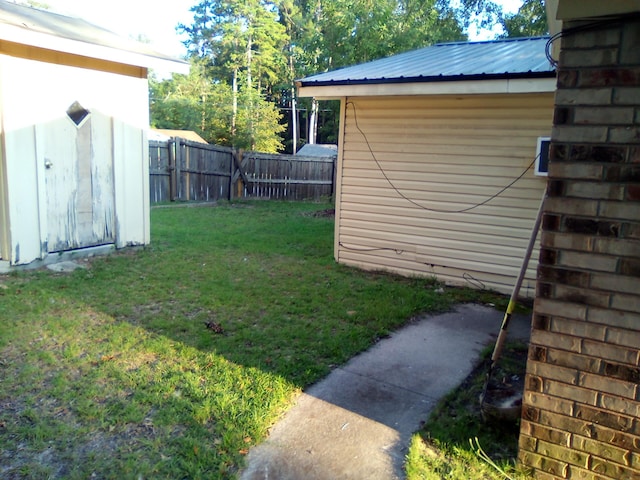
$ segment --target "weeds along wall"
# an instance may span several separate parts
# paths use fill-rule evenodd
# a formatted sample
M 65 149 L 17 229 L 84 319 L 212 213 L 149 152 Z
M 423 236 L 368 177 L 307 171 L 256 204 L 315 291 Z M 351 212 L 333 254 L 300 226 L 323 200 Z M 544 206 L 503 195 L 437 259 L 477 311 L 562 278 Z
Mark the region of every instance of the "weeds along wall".
M 536 299 L 524 398 L 519 457 L 523 464 L 534 469 L 536 479 L 640 479 L 640 209 L 640 20 L 628 14 L 619 18 L 565 23 L 562 33 L 554 123 L 550 157 L 548 195 L 544 211 L 538 278 L 538 295 Z

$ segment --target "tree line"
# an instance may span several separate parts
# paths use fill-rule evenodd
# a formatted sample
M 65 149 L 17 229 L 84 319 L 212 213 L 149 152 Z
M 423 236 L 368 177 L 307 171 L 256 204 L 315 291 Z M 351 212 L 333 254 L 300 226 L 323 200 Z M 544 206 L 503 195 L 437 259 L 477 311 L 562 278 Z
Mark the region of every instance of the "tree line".
M 194 130 L 211 143 L 265 152 L 294 151 L 309 139 L 300 140 L 307 127 L 314 132 L 318 116 L 318 103 L 308 99 L 297 99 L 294 81 L 310 75 L 365 62 L 441 42 L 467 40 L 469 27 L 484 28 L 500 25 L 503 31 L 497 36 L 514 37 L 546 34 L 547 28 L 543 0 L 524 0 L 517 14 L 505 15 L 497 3 L 491 0 L 202 0 L 192 6 L 193 22 L 189 25 L 179 24 L 177 30 L 187 35 L 186 45 L 191 68 L 189 75 L 174 74 L 170 79 L 150 79 L 152 127 Z M 324 142 L 336 141 L 335 106 L 329 103 L 322 110 L 329 120 L 321 126 L 319 134 Z M 299 124 L 301 117 L 305 119 L 304 129 Z

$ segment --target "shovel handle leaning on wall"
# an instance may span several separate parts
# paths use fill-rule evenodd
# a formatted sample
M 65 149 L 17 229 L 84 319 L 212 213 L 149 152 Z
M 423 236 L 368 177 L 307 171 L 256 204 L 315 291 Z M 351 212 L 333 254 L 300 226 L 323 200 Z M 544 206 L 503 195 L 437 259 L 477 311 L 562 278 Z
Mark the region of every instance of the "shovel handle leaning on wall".
M 506 340 L 509 323 L 517 302 L 518 295 L 527 270 L 530 259 L 540 226 L 544 202 L 546 197 L 546 189 L 545 189 L 536 217 L 524 258 L 506 310 L 503 319 L 498 337 L 495 344 L 491 359 L 491 364 L 484 386 L 480 402 L 484 402 L 486 392 L 492 373 L 501 354 Z

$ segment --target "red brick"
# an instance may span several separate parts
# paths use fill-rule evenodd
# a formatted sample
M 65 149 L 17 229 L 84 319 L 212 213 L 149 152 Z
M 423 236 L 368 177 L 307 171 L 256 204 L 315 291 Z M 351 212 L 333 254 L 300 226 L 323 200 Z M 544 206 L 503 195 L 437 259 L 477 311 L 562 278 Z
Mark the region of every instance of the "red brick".
M 592 236 L 575 234 L 564 233 L 543 231 L 541 238 L 541 245 L 547 247 L 559 249 L 574 250 L 588 252 L 593 250 L 596 240 Z M 638 242 L 638 249 L 640 252 L 640 242 Z M 611 252 L 603 251 L 601 253 L 609 253 Z M 619 253 L 611 253 L 616 255 Z
M 610 28 L 587 29 L 578 35 L 568 35 L 563 37 L 562 44 L 563 48 L 589 48 L 609 46 L 617 46 L 621 41 L 621 32 L 620 28 Z M 581 22 L 575 25 L 583 25 Z M 564 25 L 568 26 L 568 23 Z
M 623 223 L 621 234 L 622 238 L 636 240 L 640 240 L 640 223 Z
M 636 127 L 628 126 L 626 127 L 610 127 L 609 130 L 609 137 L 608 135 L 609 142 L 616 143 L 627 144 L 632 143 L 636 144 L 640 143 L 640 128 Z M 590 134 L 595 136 L 595 131 Z
M 554 299 L 566 301 L 573 303 L 582 303 L 589 306 L 607 307 L 610 303 L 610 294 L 606 292 L 602 292 L 589 289 L 573 287 L 559 284 L 557 284 L 554 289 L 555 293 Z
M 631 365 L 637 365 L 638 359 L 638 350 L 623 347 L 595 341 L 584 339 L 581 344 L 581 349 L 576 352 L 578 353 L 610 360 Z
M 574 144 L 569 149 L 564 160 L 574 162 L 578 164 L 583 164 L 591 162 L 610 164 L 617 164 L 625 162 L 627 155 L 628 147 L 624 146 L 602 145 L 586 145 Z
M 550 300 L 551 299 L 537 299 L 534 306 L 534 310 L 536 314 L 554 316 L 559 316 L 565 318 L 581 320 L 586 320 L 586 315 L 587 307 L 581 304 Z
M 640 348 L 640 330 L 633 330 L 612 328 L 608 328 L 606 334 L 606 342 L 617 345 L 627 346 L 633 348 Z M 636 325 L 636 328 L 640 328 L 640 325 Z
M 640 83 L 640 68 L 596 68 L 594 69 L 584 69 L 580 71 L 577 86 L 582 87 L 592 87 L 623 86 L 634 85 L 633 81 Z
M 611 292 L 637 294 L 640 290 L 640 279 L 636 277 L 633 277 L 618 275 L 596 272 L 591 274 L 591 287 Z
M 599 395 L 597 406 L 607 410 L 617 412 L 638 418 L 640 415 L 640 402 L 604 393 Z
M 577 450 L 573 450 L 569 448 L 542 440 L 537 442 L 537 453 L 541 454 L 541 455 L 582 467 L 587 468 L 589 464 L 590 454 L 586 452 L 582 452 Z
M 606 329 L 603 325 L 594 324 L 584 321 L 578 321 L 554 317 L 551 321 L 550 327 L 550 331 L 556 333 L 570 335 L 578 337 L 601 341 L 605 340 Z
M 573 162 L 559 163 L 561 162 L 551 162 L 549 165 L 549 177 L 555 178 L 589 180 L 601 180 L 603 177 L 603 165 L 599 164 L 588 164 Z
M 587 315 L 587 319 L 588 321 L 620 328 L 625 329 L 637 329 L 640 325 L 640 315 L 611 309 L 589 308 Z
M 568 368 L 536 361 L 528 361 L 526 367 L 527 373 L 541 377 L 547 380 L 550 379 L 569 384 L 576 385 L 578 381 L 578 373 L 577 369 Z
M 640 451 L 640 437 L 631 433 L 625 432 L 600 425 L 591 423 L 585 423 L 581 420 L 574 420 L 578 424 L 564 421 L 564 424 L 574 427 L 579 428 L 579 424 L 583 426 L 583 433 L 572 429 L 571 431 L 578 434 L 631 451 Z M 555 414 L 550 414 L 546 416 L 541 416 L 545 421 L 553 419 L 563 422 L 563 419 L 558 419 L 551 417 Z M 545 418 L 549 415 L 549 419 Z
M 607 200 L 623 200 L 625 195 L 625 190 L 624 185 L 615 184 L 603 182 L 591 182 L 569 181 L 565 185 L 565 193 L 567 197 L 572 198 L 598 199 Z
M 617 45 L 609 48 L 592 48 L 584 50 L 562 50 L 560 54 L 560 62 L 563 68 L 578 67 L 598 67 L 617 64 L 618 50 Z
M 582 419 L 588 422 L 607 427 L 624 432 L 630 431 L 633 427 L 633 418 L 623 415 L 618 414 L 590 406 L 578 404 L 576 406 L 575 417 L 578 419 Z
M 625 220 L 640 221 L 640 209 L 636 203 L 632 202 L 608 201 L 600 201 L 600 216 L 604 218 Z
M 640 260 L 634 259 L 620 259 L 619 266 L 619 273 L 623 275 L 629 276 L 640 277 Z
M 597 404 L 597 392 L 589 389 L 544 379 L 544 393 L 549 396 L 535 405 L 539 408 L 570 416 L 574 416 L 574 401 L 594 406 Z M 564 401 L 558 400 L 563 398 Z
M 604 237 L 618 237 L 621 227 L 621 223 L 591 218 L 586 218 L 566 216 L 563 219 L 562 223 L 566 232 L 581 234 L 589 234 Z M 608 202 L 611 203 L 622 203 L 620 202 Z M 607 203 L 601 201 L 600 204 Z
M 574 110 L 574 120 L 575 124 L 594 125 L 632 125 L 634 122 L 635 112 L 632 107 L 579 107 Z M 640 80 L 640 68 L 638 76 Z
M 585 436 L 592 437 L 596 432 L 593 427 L 592 424 L 583 420 L 559 414 L 545 410 L 539 410 L 539 418 L 536 423 L 570 433 L 575 434 L 580 434 Z
M 571 447 L 572 447 L 578 450 L 596 455 L 601 458 L 611 460 L 619 464 L 630 466 L 630 454 L 629 450 L 610 445 L 610 444 L 577 435 L 572 435 Z
M 538 439 L 543 440 L 560 445 L 570 446 L 571 442 L 571 434 L 560 430 L 549 427 L 526 421 L 522 421 L 520 431 L 524 434 Z
M 582 372 L 579 378 L 579 385 L 587 389 L 591 389 L 595 392 L 600 392 L 635 400 L 636 394 L 636 389 L 637 385 L 631 382 L 626 382 L 610 377 Z M 595 406 L 596 402 L 587 402 Z M 627 428 L 631 428 L 630 424 Z
M 586 253 L 567 251 L 561 251 L 559 257 L 558 266 L 563 267 L 578 268 L 603 272 L 608 272 L 612 273 L 616 271 L 618 263 L 618 258 L 611 256 L 599 255 L 591 253 Z
M 619 105 L 640 105 L 640 90 L 636 87 L 615 87 L 613 94 L 613 103 Z M 604 96 L 604 92 L 599 95 Z
M 640 201 L 640 185 L 627 185 L 626 190 L 626 194 L 625 198 L 628 200 L 633 201 Z
M 591 470 L 597 473 L 607 476 L 615 480 L 637 480 L 640 471 L 636 469 L 632 469 L 621 465 L 617 465 L 605 459 L 600 459 L 594 456 L 592 459 Z
M 573 466 L 569 466 L 569 478 L 572 480 L 617 480 L 615 479 L 611 479 L 611 477 L 606 477 L 594 472 L 583 469 L 579 467 Z
M 581 216 L 596 216 L 598 212 L 599 203 L 595 198 L 597 197 L 589 198 L 590 197 L 580 198 L 548 197 L 545 201 L 545 211 L 562 214 Z M 621 197 L 623 194 L 624 187 L 620 186 Z
M 596 143 L 605 143 L 608 138 L 608 128 L 604 126 L 559 126 L 555 125 L 552 130 L 552 137 L 559 142 L 573 142 Z
M 539 330 L 533 330 L 531 334 L 531 343 L 538 345 L 556 348 L 580 353 L 581 346 L 582 342 L 581 339 L 571 336 L 547 332 Z
M 638 295 L 612 294 L 612 308 L 619 310 L 623 310 L 629 312 L 640 313 L 640 296 Z
M 557 90 L 555 99 L 556 105 L 562 106 L 583 105 L 607 105 L 611 104 L 613 89 L 611 88 L 584 88 L 582 89 L 561 89 Z M 560 141 L 554 137 L 554 141 Z M 626 95 L 626 91 L 621 93 Z M 577 138 L 575 141 L 580 142 Z M 619 91 L 623 89 L 615 89 Z
M 613 255 L 621 257 L 627 257 L 636 258 L 640 257 L 640 241 L 626 239 L 610 238 L 597 238 L 593 240 L 593 250 L 598 253 Z M 562 248 L 562 246 L 558 246 L 555 248 Z
M 546 361 L 551 364 L 572 368 L 585 372 L 596 373 L 600 372 L 602 360 L 598 358 L 578 354 L 561 350 L 548 348 L 545 349 Z
M 575 88 L 578 84 L 578 71 L 574 70 L 560 70 L 557 75 L 557 84 L 558 88 Z

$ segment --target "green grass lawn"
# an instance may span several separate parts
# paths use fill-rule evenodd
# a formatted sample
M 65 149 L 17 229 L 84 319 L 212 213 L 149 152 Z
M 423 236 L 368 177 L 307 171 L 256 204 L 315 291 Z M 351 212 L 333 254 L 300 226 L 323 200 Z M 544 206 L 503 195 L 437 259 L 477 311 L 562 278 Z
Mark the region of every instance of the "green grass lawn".
M 242 202 L 211 207 L 157 208 L 152 211 L 152 244 L 145 248 L 90 260 L 87 269 L 61 275 L 44 270 L 0 276 L 0 477 L 45 479 L 233 478 L 249 448 L 264 439 L 268 429 L 293 401 L 296 393 L 421 312 L 445 311 L 456 301 L 478 296 L 454 289 L 437 294 L 435 282 L 360 271 L 336 265 L 333 259 L 333 219 L 313 214 L 330 206 L 316 203 Z

